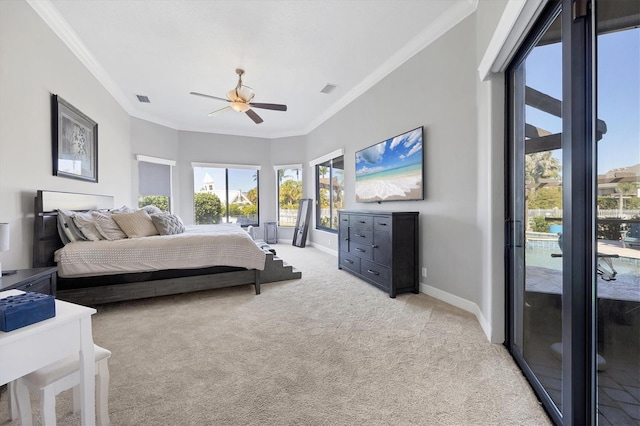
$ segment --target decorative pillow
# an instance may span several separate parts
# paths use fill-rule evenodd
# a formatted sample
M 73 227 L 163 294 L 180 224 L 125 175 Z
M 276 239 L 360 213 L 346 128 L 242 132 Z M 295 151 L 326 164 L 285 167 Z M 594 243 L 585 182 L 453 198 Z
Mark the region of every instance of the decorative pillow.
M 63 228 L 62 224 L 61 223 L 62 221 L 59 216 L 57 222 L 57 227 L 58 233 L 63 244 L 65 245 L 69 243 L 70 243 L 70 241 L 68 237 Z
M 82 233 L 73 222 L 73 216 L 75 212 L 67 210 L 59 209 L 58 212 L 58 219 L 60 226 L 63 230 L 65 234 L 70 242 L 83 241 L 87 240 Z
M 112 241 L 127 238 L 127 235 L 122 231 L 118 225 L 112 218 L 110 213 L 101 213 L 94 210 L 91 214 L 94 220 L 94 223 L 98 231 L 104 239 Z
M 96 241 L 105 239 L 99 232 L 96 226 L 91 212 L 76 212 L 73 216 L 73 221 L 77 228 L 80 230 L 87 240 Z
M 142 207 L 142 209 L 146 211 L 149 215 L 155 214 L 159 214 L 164 213 L 161 209 L 153 205 L 147 205 Z
M 115 209 L 110 210 L 110 213 L 114 214 L 129 213 L 134 211 L 134 209 L 132 209 L 125 205 Z
M 153 214 L 150 216 L 155 227 L 160 234 L 161 235 L 170 235 L 182 233 L 185 231 L 185 227 L 182 221 L 178 216 L 166 213 L 162 213 L 160 214 Z
M 159 234 L 149 215 L 145 210 L 138 210 L 132 213 L 112 214 L 112 218 L 129 238 L 136 238 L 157 235 Z

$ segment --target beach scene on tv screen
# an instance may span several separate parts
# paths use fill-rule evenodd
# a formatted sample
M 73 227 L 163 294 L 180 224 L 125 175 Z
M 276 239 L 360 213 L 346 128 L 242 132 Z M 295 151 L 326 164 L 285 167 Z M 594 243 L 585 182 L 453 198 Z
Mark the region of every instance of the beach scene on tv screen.
M 356 153 L 356 177 L 355 190 L 357 202 L 366 202 L 404 200 L 423 200 L 422 181 L 422 163 L 423 159 L 422 146 L 422 127 L 411 131 L 379 143 Z

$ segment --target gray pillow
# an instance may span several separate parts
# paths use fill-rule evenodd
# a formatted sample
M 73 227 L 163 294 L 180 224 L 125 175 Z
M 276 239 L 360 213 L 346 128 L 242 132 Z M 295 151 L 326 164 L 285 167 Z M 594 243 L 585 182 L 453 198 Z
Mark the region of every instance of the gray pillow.
M 136 209 L 129 208 L 129 207 L 125 205 L 121 206 L 121 207 L 110 210 L 109 212 L 114 214 L 129 213 L 134 211 Z
M 147 205 L 142 207 L 142 209 L 146 211 L 149 215 L 155 214 L 159 214 L 163 213 L 163 210 L 162 210 L 156 206 L 152 205 Z
M 76 212 L 68 210 L 58 209 L 58 220 L 61 228 L 63 229 L 64 233 L 70 242 L 82 241 L 86 241 L 87 239 L 84 235 L 78 228 L 73 221 L 73 216 Z
M 63 244 L 64 245 L 65 245 L 71 242 L 70 241 L 68 237 L 63 228 L 62 222 L 63 222 L 59 216 L 58 215 L 57 226 L 58 233 Z
M 185 227 L 182 221 L 178 216 L 166 213 L 162 213 L 160 214 L 152 214 L 151 217 L 153 223 L 160 234 L 161 235 L 170 235 L 182 233 L 185 231 Z

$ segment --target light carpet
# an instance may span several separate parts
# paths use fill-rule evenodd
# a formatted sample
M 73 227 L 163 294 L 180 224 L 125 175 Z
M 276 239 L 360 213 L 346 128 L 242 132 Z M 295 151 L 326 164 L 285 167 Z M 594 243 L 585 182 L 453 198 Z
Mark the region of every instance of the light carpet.
M 551 424 L 528 384 L 503 346 L 489 343 L 473 315 L 423 294 L 402 294 L 395 298 L 337 268 L 337 258 L 312 247 L 300 248 L 277 243 L 278 255 L 303 272 L 303 279 L 263 285 L 261 295 L 255 295 L 253 285 L 98 306 L 98 312 L 93 318 L 94 341 L 112 351 L 109 411 L 112 425 L 542 425 Z M 79 414 L 70 414 L 70 392 L 63 392 L 57 399 L 58 425 L 79 425 Z M 5 391 L 0 400 L 0 425 L 19 425 L 9 420 Z M 40 424 L 37 399 L 33 396 L 34 424 Z

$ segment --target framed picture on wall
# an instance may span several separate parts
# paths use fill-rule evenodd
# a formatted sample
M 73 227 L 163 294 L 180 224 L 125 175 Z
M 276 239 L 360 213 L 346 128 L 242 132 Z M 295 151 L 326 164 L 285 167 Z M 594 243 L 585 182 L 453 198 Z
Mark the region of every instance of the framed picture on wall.
M 66 177 L 94 182 L 98 182 L 98 124 L 59 96 L 52 94 L 52 147 L 53 175 Z

